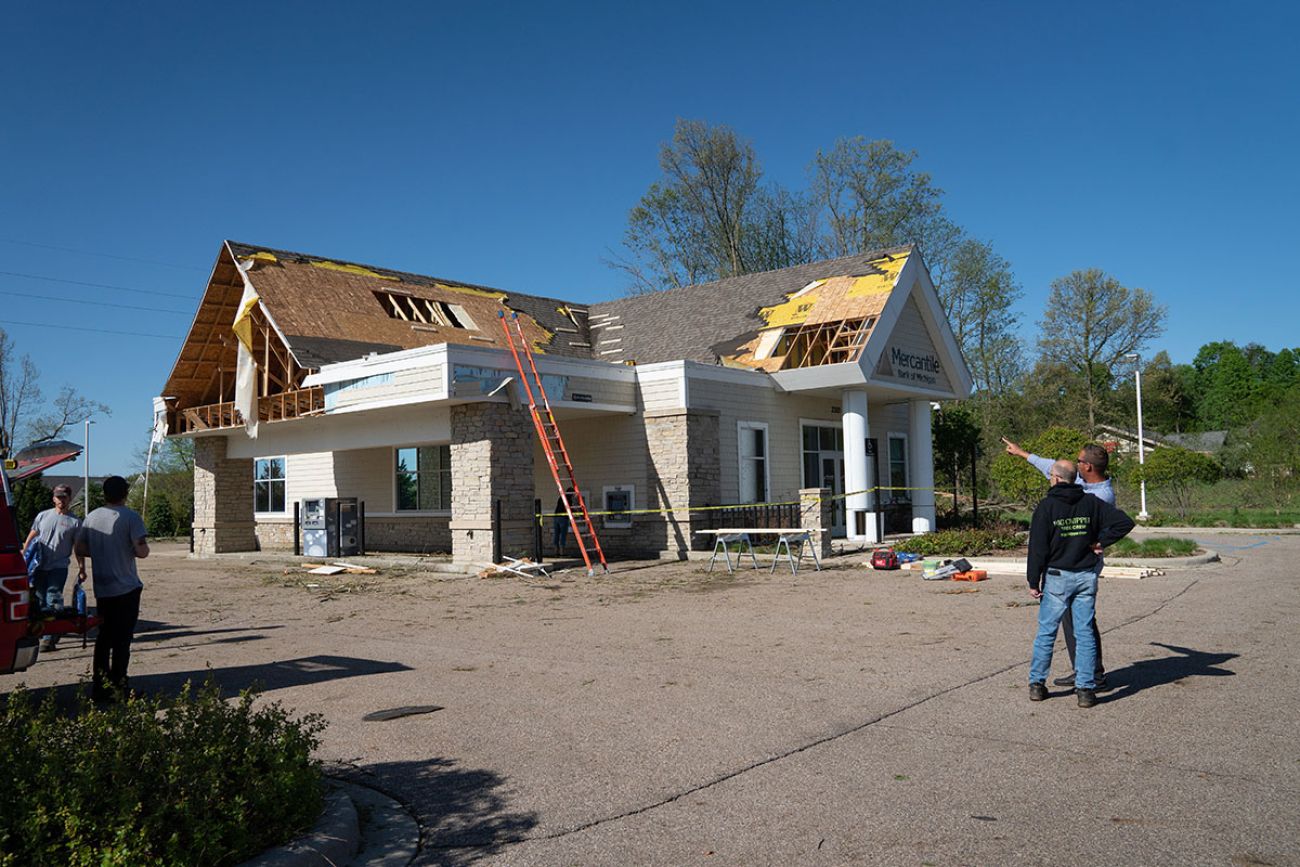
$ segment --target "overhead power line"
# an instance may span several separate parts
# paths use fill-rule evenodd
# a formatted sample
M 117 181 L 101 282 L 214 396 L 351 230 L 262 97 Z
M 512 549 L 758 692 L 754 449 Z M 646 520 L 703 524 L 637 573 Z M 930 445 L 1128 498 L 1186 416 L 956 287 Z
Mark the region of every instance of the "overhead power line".
M 12 320 L 0 320 L 0 325 L 13 325 L 42 328 L 48 328 L 63 331 L 74 331 L 115 335 L 116 336 L 128 336 L 172 340 L 182 339 L 182 335 L 167 335 L 126 331 L 70 326 L 60 324 L 31 322 Z
M 0 295 L 37 299 L 47 301 L 63 302 L 112 308 L 122 310 L 133 310 L 187 316 L 192 315 L 192 311 L 176 310 L 141 306 L 127 305 L 114 302 L 103 302 L 30 293 L 23 293 L 4 290 L 0 290 Z
M 198 300 L 193 295 L 141 289 L 117 285 L 73 280 L 34 274 L 8 271 L 0 271 L 0 275 L 83 286 L 110 289 L 138 294 L 180 298 L 192 301 Z
M 201 271 L 206 270 L 199 267 L 143 258 L 132 257 L 85 250 L 8 238 L 0 238 L 2 242 L 18 245 L 113 259 L 187 270 Z

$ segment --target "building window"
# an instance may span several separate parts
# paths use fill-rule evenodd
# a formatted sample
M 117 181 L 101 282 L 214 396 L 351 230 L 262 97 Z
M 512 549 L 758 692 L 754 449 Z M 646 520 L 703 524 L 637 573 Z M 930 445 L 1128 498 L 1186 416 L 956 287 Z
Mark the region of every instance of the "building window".
M 843 446 L 842 429 L 839 425 L 802 423 L 803 487 L 807 488 L 827 486 L 822 457 L 832 457 L 842 460 Z
M 286 478 L 285 467 L 286 459 L 282 457 L 256 459 L 254 465 L 254 507 L 256 513 L 283 513 L 286 509 Z
M 907 441 L 906 435 L 890 433 L 888 437 L 889 487 L 904 488 L 909 487 L 908 468 Z M 894 490 L 889 492 L 889 502 L 910 502 L 910 490 Z
M 749 422 L 738 422 L 739 482 L 739 498 L 741 503 L 759 503 L 768 501 L 768 427 L 765 423 Z
M 478 330 L 476 325 L 462 306 L 453 303 L 418 297 L 409 294 L 385 291 L 374 290 L 374 296 L 390 318 L 422 324 L 472 330 Z
M 396 480 L 396 511 L 445 511 L 451 509 L 451 465 L 449 445 L 396 448 L 395 470 Z

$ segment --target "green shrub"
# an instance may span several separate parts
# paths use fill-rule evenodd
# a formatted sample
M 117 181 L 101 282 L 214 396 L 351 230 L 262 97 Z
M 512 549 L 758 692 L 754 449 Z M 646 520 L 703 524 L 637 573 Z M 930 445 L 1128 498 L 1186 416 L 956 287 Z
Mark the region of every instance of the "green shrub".
M 61 714 L 52 694 L 38 704 L 21 688 L 11 693 L 0 716 L 0 790 L 5 791 L 5 808 L 0 815 L 0 867 L 42 863 L 86 867 L 93 865 L 228 865 L 284 842 L 316 819 L 322 806 L 322 775 L 311 755 L 325 724 L 317 714 L 293 721 L 277 702 L 254 708 L 254 693 L 245 690 L 236 702 L 226 703 L 212 680 L 194 692 L 188 683 L 176 698 L 133 697 L 102 709 L 91 708 L 83 698 L 74 716 Z
M 952 555 L 975 556 L 995 551 L 1016 549 L 1024 544 L 1025 534 L 1016 525 L 1008 523 L 981 528 L 951 529 L 925 534 L 898 544 L 896 550 L 925 556 Z
M 1146 480 L 1150 493 L 1167 504 L 1180 518 L 1185 519 L 1193 512 L 1206 488 L 1220 479 L 1222 475 L 1221 466 L 1211 457 L 1179 447 L 1163 446 L 1155 449 L 1146 457 L 1143 465 L 1133 468 L 1133 476 L 1137 481 Z
M 1001 495 L 1011 501 L 1032 505 L 1037 503 L 1046 493 L 1049 487 L 1047 478 L 1024 459 L 1003 453 L 994 459 L 990 471 L 993 480 Z M 1027 440 L 1021 445 L 1030 452 L 1050 459 L 1077 458 L 1079 451 L 1089 440 L 1082 432 L 1054 426 L 1038 436 Z

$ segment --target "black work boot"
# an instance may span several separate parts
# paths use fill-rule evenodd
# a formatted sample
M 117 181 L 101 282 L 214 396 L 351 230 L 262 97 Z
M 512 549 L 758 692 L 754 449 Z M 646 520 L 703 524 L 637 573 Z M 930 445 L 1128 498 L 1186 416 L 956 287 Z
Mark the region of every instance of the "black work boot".
M 1097 697 L 1094 689 L 1076 689 L 1078 706 L 1082 708 L 1091 708 L 1097 704 Z
M 1075 675 L 1073 671 L 1069 675 L 1057 678 L 1053 680 L 1053 685 L 1061 687 L 1074 687 L 1075 683 Z
M 1048 692 L 1043 682 L 1034 682 L 1029 684 L 1029 697 L 1031 701 L 1042 701 L 1048 698 Z

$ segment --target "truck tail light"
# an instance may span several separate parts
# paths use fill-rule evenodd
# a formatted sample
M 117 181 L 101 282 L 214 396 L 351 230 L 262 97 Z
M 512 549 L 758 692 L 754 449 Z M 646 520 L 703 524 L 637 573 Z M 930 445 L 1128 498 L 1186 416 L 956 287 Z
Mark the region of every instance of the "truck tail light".
M 29 581 L 26 575 L 19 575 L 0 578 L 0 588 L 3 592 L 3 609 L 7 616 L 7 620 L 15 622 L 27 620 L 29 613 L 29 604 L 30 598 Z

